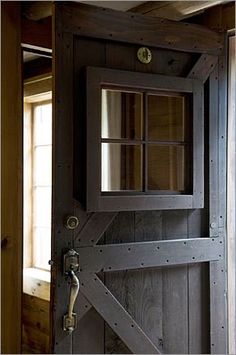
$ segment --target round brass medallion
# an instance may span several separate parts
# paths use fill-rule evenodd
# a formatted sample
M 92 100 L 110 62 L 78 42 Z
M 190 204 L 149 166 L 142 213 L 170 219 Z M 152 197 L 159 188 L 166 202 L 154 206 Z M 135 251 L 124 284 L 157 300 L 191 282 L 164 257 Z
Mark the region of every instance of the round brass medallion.
M 137 52 L 137 56 L 140 62 L 144 64 L 147 64 L 151 62 L 152 58 L 152 54 L 150 50 L 146 47 L 143 47 L 139 48 Z

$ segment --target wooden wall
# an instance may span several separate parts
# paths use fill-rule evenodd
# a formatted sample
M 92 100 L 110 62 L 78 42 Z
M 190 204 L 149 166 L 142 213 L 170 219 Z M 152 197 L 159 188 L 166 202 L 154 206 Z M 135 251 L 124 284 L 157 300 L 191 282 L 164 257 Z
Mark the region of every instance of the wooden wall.
M 2 331 L 1 336 L 2 344 L 1 353 L 21 353 L 21 310 L 22 240 L 22 104 L 21 75 L 20 14 L 20 7 L 18 2 L 1 2 L 2 28 L 1 72 L 2 78 L 2 85 L 1 98 L 2 106 L 1 110 L 2 118 L 2 143 L 1 147 L 2 169 L 2 178 L 1 187 L 2 195 L 1 199 L 2 207 L 2 231 L 1 248 L 2 252 L 1 267 L 1 296 L 2 310 L 1 317 Z
M 50 302 L 27 294 L 23 294 L 22 299 L 22 354 L 43 354 L 50 353 L 49 342 L 50 327 L 49 322 L 49 314 Z

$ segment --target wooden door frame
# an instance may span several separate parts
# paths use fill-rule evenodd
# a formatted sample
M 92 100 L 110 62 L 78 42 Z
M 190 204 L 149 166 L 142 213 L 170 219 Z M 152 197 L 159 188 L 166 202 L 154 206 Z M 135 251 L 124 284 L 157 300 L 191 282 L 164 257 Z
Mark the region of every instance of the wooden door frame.
M 23 123 L 22 79 L 21 24 L 21 20 L 20 7 L 18 3 L 4 1 L 1 3 L 2 35 L 2 54 L 1 69 L 2 77 L 1 110 L 2 116 L 1 135 L 2 139 L 1 146 L 2 165 L 1 196 L 2 209 L 1 214 L 2 227 L 1 248 L 2 253 L 1 266 L 1 301 L 2 307 L 1 318 L 2 340 L 1 349 L 2 353 L 21 353 L 21 304 L 22 282 L 22 246 L 23 214 L 23 192 L 22 177 L 23 173 L 22 169 L 23 159 L 22 129 Z
M 61 317 L 66 313 L 66 306 L 65 302 L 68 298 L 68 286 L 62 271 L 62 250 L 74 247 L 75 232 L 64 228 L 63 221 L 66 215 L 71 214 L 76 215 L 81 222 L 76 233 L 81 241 L 84 235 L 86 245 L 93 245 L 101 236 L 115 216 L 109 213 L 87 214 L 83 208 L 73 197 L 73 145 L 71 138 L 73 134 L 73 79 L 72 74 L 73 58 L 73 35 L 75 35 L 136 44 L 202 54 L 196 65 L 189 74 L 189 77 L 196 77 L 204 82 L 210 74 L 210 93 L 211 97 L 210 114 L 210 152 L 209 163 L 210 184 L 209 188 L 210 196 L 209 237 L 213 243 L 216 239 L 223 248 L 218 256 L 223 261 L 216 261 L 210 258 L 210 275 L 211 353 L 227 353 L 227 324 L 225 247 L 226 243 L 225 222 L 225 208 L 226 198 L 224 189 L 226 176 L 225 156 L 226 148 L 226 119 L 225 110 L 226 98 L 224 36 L 198 25 L 187 24 L 156 18 L 147 18 L 141 15 L 136 15 L 80 4 L 66 4 L 54 5 L 53 11 L 55 36 L 53 45 L 54 59 L 54 100 L 55 104 L 54 117 L 54 170 L 53 174 L 54 188 L 53 196 L 54 214 L 53 240 L 54 248 L 52 274 L 53 278 L 52 287 L 52 317 L 54 325 L 52 343 L 53 351 L 61 353 L 69 351 L 73 352 L 71 335 L 64 334 L 61 325 Z M 121 18 L 123 23 L 122 32 L 117 29 L 117 23 Z M 94 230 L 96 225 L 95 239 L 89 234 Z M 202 69 L 207 67 L 207 72 L 201 77 Z M 136 25 L 140 29 L 138 33 L 133 29 Z M 218 97 L 218 86 L 220 90 L 219 101 L 215 101 Z M 216 118 L 219 123 L 219 131 L 215 123 Z M 61 71 L 65 67 L 71 68 L 67 71 Z M 58 200 L 59 195 L 63 200 L 63 204 Z M 182 33 L 180 37 L 175 37 L 178 32 Z M 140 38 L 141 29 L 144 35 Z M 89 298 L 85 290 L 84 295 Z M 166 33 L 165 39 L 162 32 Z M 86 21 L 90 17 L 92 21 Z

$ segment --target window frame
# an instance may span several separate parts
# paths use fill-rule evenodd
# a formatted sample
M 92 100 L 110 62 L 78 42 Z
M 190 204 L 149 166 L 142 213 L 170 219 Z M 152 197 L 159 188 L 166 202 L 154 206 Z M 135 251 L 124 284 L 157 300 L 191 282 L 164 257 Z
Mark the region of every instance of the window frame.
M 204 208 L 204 111 L 203 107 L 204 93 L 204 86 L 201 80 L 146 73 L 141 73 L 95 67 L 86 67 L 86 107 L 87 129 L 87 142 L 86 146 L 87 154 L 86 179 L 86 208 L 87 212 L 106 211 L 147 210 L 174 209 Z M 192 155 L 193 159 L 192 170 L 192 194 L 171 194 L 169 193 L 161 194 L 157 192 L 151 194 L 143 192 L 142 193 L 124 194 L 120 195 L 111 193 L 104 195 L 101 190 L 101 95 L 103 87 L 108 87 L 138 91 L 139 90 L 171 92 L 184 93 L 193 95 L 193 114 Z
M 27 174 L 30 174 L 30 178 L 26 182 L 24 186 L 24 201 L 28 201 L 24 207 L 24 264 L 23 267 L 26 273 L 30 270 L 40 270 L 46 273 L 50 272 L 50 267 L 48 264 L 46 268 L 37 266 L 35 261 L 34 248 L 35 243 L 34 238 L 34 196 L 34 163 L 34 113 L 36 107 L 42 105 L 52 104 L 52 76 L 50 72 L 46 74 L 33 77 L 24 81 L 24 107 L 25 105 L 24 114 L 28 116 L 24 118 L 24 136 L 27 135 L 29 139 L 24 148 L 24 156 L 25 154 L 25 149 L 29 149 L 29 155 L 27 159 L 24 163 L 24 181 Z M 27 129 L 25 125 L 29 126 Z M 25 289 L 25 282 L 24 284 L 24 291 Z M 26 207 L 28 212 L 25 211 Z

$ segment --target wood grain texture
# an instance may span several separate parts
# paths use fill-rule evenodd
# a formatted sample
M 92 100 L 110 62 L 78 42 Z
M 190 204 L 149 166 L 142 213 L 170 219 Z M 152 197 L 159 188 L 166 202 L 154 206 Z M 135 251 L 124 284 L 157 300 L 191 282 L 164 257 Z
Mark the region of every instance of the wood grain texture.
M 178 267 L 163 269 L 163 345 L 164 353 L 179 354 L 177 353 L 188 354 L 188 289 L 187 270 L 187 266 L 182 266 Z M 163 222 L 162 226 L 163 230 L 163 239 L 180 238 L 188 235 L 187 226 L 187 211 L 167 211 L 163 213 Z
M 138 353 L 143 354 L 147 353 L 152 354 L 156 354 L 160 353 L 159 349 L 156 347 L 147 335 L 140 327 L 129 313 L 125 309 L 106 287 L 100 279 L 94 274 L 87 273 L 85 274 L 81 274 L 81 291 L 89 300 L 110 326 L 119 336 L 133 353 Z
M 193 79 L 195 78 L 200 80 L 204 83 L 208 78 L 211 73 L 214 69 L 215 65 L 217 64 L 218 58 L 217 56 L 207 55 L 201 55 L 201 56 L 188 75 L 188 77 Z
M 229 335 L 229 353 L 236 353 L 236 298 L 235 294 L 236 290 L 236 282 L 235 278 L 236 272 L 236 237 L 235 239 L 236 231 L 236 207 L 235 203 L 236 193 L 236 186 L 235 182 L 236 178 L 236 154 L 235 156 L 236 138 L 235 103 L 236 99 L 236 85 L 235 81 L 236 73 L 235 46 L 235 36 L 231 36 L 229 39 L 229 61 L 228 84 L 228 143 L 227 172 L 228 170 L 227 181 L 227 212 L 228 256 L 228 309 L 229 329 L 228 327 Z M 231 317 L 231 315 L 235 315 L 235 317 Z
M 188 52 L 216 54 L 222 52 L 222 35 L 201 26 L 189 24 L 181 23 L 174 21 L 158 18 L 141 16 L 142 15 L 116 11 L 103 8 L 95 7 L 85 4 L 77 4 L 71 3 L 69 7 L 67 4 L 61 4 L 60 8 L 63 18 L 63 28 L 66 32 L 70 31 L 78 35 L 92 37 L 102 38 L 106 40 L 113 40 L 124 42 L 149 45 L 150 46 L 175 50 L 179 50 Z
M 84 209 L 85 177 L 86 179 L 85 158 L 84 153 L 86 137 L 85 133 L 84 109 L 85 95 L 83 69 L 89 63 L 96 66 L 103 66 L 105 63 L 105 59 L 104 45 L 92 39 L 80 38 L 75 37 L 74 44 L 74 60 L 73 75 L 75 79 L 74 84 L 75 95 L 74 100 L 74 117 L 77 117 L 74 121 L 74 132 L 73 137 L 75 142 L 74 147 L 74 194 L 79 201 L 79 203 L 74 200 L 75 208 L 75 212 L 81 222 L 74 238 L 74 247 L 85 245 L 91 245 L 98 241 L 98 234 L 100 238 L 108 222 L 112 220 L 112 214 L 103 214 L 99 215 L 86 213 Z M 104 353 L 104 322 L 100 315 L 93 309 L 84 315 L 78 324 L 78 326 L 73 335 L 73 352 L 78 353 Z M 79 299 L 75 307 L 80 320 L 80 303 Z M 100 234 L 97 233 L 97 222 L 100 226 Z M 79 91 L 80 95 L 76 95 Z
M 29 45 L 42 48 L 43 49 L 47 49 L 52 50 L 52 18 L 51 16 L 46 18 L 39 21 L 35 21 L 27 19 L 23 17 L 22 20 L 22 25 L 21 42 L 23 45 Z M 48 2 L 43 2 L 46 3 Z
M 117 272 L 109 274 L 105 274 L 105 284 L 111 292 L 117 299 L 126 310 L 134 317 L 135 306 L 134 308 L 133 302 L 134 298 L 132 294 L 132 290 L 134 287 L 135 282 L 137 282 L 137 275 L 129 271 L 123 272 Z M 134 212 L 120 212 L 114 221 L 108 229 L 105 234 L 105 242 L 109 244 L 111 243 L 118 244 L 124 242 L 134 242 L 135 238 L 134 231 Z M 109 354 L 114 352 L 121 353 L 130 353 L 130 351 L 113 330 L 106 324 L 105 331 L 105 353 Z
M 2 341 L 1 348 L 2 353 L 21 353 L 21 317 L 22 267 L 22 230 L 23 226 L 22 199 L 23 192 L 22 179 L 23 174 L 22 167 L 22 94 L 21 88 L 22 84 L 21 70 L 20 23 L 20 8 L 18 2 L 1 2 L 1 9 L 2 51 L 1 54 L 1 78 L 2 82 L 1 99 L 1 113 L 2 119 L 1 130 L 2 144 L 1 155 L 2 159 L 1 200 L 2 205 L 1 218 L 2 228 L 1 247 L 2 251 L 1 266 L 1 303 L 2 307 L 1 318 L 2 330 L 1 337 Z
M 70 169 L 71 157 L 74 153 L 74 194 L 79 200 L 82 206 L 75 206 L 75 200 L 71 209 L 82 215 L 81 230 L 85 225 L 86 221 L 91 216 L 82 210 L 86 179 L 85 170 L 85 110 L 83 104 L 85 100 L 84 79 L 83 67 L 87 66 L 104 67 L 143 72 L 173 74 L 183 76 L 187 75 L 197 58 L 189 54 L 177 53 L 173 51 L 153 48 L 153 63 L 149 66 L 145 66 L 137 61 L 136 52 L 140 43 L 140 35 L 137 41 L 128 39 L 133 36 L 133 30 L 127 35 L 124 30 L 126 25 L 122 26 L 121 18 L 124 14 L 115 21 L 112 17 L 114 13 L 107 10 L 96 9 L 90 23 L 85 24 L 85 17 L 90 11 L 86 5 L 76 5 L 60 4 L 60 11 L 65 11 L 63 30 L 73 33 L 73 51 L 71 47 L 71 36 L 60 32 L 59 45 L 64 58 L 60 65 L 64 70 L 62 78 L 65 86 L 59 93 L 57 105 L 59 117 L 63 117 L 67 122 L 57 122 L 60 126 L 60 133 L 57 139 L 65 140 L 61 147 L 57 148 L 63 162 L 68 160 Z M 208 294 L 206 275 L 207 268 L 190 270 L 185 266 L 163 270 L 150 270 L 141 272 L 126 272 L 111 273 L 104 278 L 107 286 L 122 305 L 146 330 L 154 342 L 159 342 L 159 346 L 164 345 L 163 350 L 168 353 L 186 353 L 200 350 L 204 352 L 208 350 L 207 345 L 209 338 L 207 325 L 201 324 L 207 320 L 209 310 L 206 305 Z M 123 243 L 129 241 L 133 242 L 154 237 L 154 231 L 158 230 L 158 238 L 168 239 L 198 234 L 199 223 L 203 223 L 206 214 L 194 217 L 188 221 L 189 216 L 187 211 L 164 211 L 154 212 L 145 212 L 121 212 L 113 221 L 106 232 L 105 239 L 106 243 Z M 61 336 L 59 328 L 59 314 L 63 314 L 64 308 L 60 305 L 54 304 L 58 311 L 58 318 L 56 323 L 59 339 L 64 345 L 56 347 L 56 351 L 80 352 L 78 333 L 83 348 L 82 352 L 86 352 L 85 343 L 89 342 L 95 331 L 100 332 L 93 339 L 90 351 L 103 352 L 103 322 L 92 309 L 82 318 L 78 328 L 73 337 L 73 344 Z M 105 353 L 124 353 L 129 352 L 120 339 L 107 325 L 105 331 Z M 59 186 L 66 186 L 71 195 L 72 177 L 62 164 L 63 172 L 58 168 Z M 63 233 L 61 240 L 57 242 L 58 248 L 56 258 L 58 270 L 59 282 L 61 277 L 59 255 L 61 248 L 69 245 L 68 240 L 72 242 L 74 237 Z M 57 200 L 58 213 L 56 222 L 60 226 L 59 231 L 64 231 L 62 225 L 62 212 L 64 207 Z M 56 295 L 60 304 L 67 298 L 65 290 L 67 286 L 63 281 L 63 297 L 59 293 L 59 283 Z M 106 32 L 108 21 L 113 27 L 112 32 L 107 32 L 113 36 L 104 35 L 102 31 Z M 71 208 L 72 204 L 67 204 L 67 197 L 58 188 L 57 192 L 66 202 L 66 206 Z M 197 288 L 196 308 L 192 308 L 194 300 L 194 292 Z M 189 231 L 190 225 L 194 219 L 196 229 Z M 143 36 L 143 44 L 150 45 L 147 38 Z M 76 144 L 71 152 L 72 136 Z M 121 28 L 124 33 L 124 38 L 117 32 Z M 135 29 L 139 20 L 134 16 Z M 96 23 L 102 23 L 101 28 L 95 27 Z M 65 176 L 69 179 L 64 185 Z M 197 332 L 196 341 L 192 338 Z M 201 344 L 197 341 L 203 336 Z M 151 41 L 154 47 L 158 43 Z M 80 324 L 84 324 L 84 329 L 80 328 Z M 94 32 L 98 39 L 88 37 L 94 37 Z M 69 44 L 65 39 L 70 38 Z M 159 288 L 162 294 L 160 299 Z M 128 22 L 124 17 L 124 23 Z M 72 51 L 74 57 L 72 61 Z M 193 286 L 193 290 L 188 289 Z
M 159 2 L 152 1 L 148 1 L 140 5 L 139 5 L 129 11 L 137 13 L 141 13 L 146 15 L 151 16 L 161 17 L 173 20 L 179 21 L 187 18 L 205 10 L 211 7 L 219 4 L 225 1 L 220 0 L 212 1 L 184 1 L 183 2 L 177 1 L 157 1 Z
M 188 314 L 189 350 L 189 354 L 194 354 L 209 353 L 209 310 L 208 306 L 209 278 L 208 276 L 209 270 L 208 262 L 204 264 L 192 264 L 187 266 L 188 274 Z M 198 238 L 201 236 L 208 235 L 208 225 L 207 216 L 208 212 L 207 207 L 203 210 L 192 210 L 188 211 L 188 238 Z
M 52 259 L 54 262 L 52 269 L 51 295 L 52 299 L 51 305 L 52 321 L 52 336 L 51 341 L 53 352 L 64 353 L 72 352 L 72 336 L 63 331 L 62 326 L 62 317 L 67 311 L 67 305 L 69 298 L 69 286 L 62 272 L 62 256 L 63 250 L 71 248 L 75 231 L 67 230 L 64 226 L 64 218 L 69 214 L 74 214 L 73 189 L 73 143 L 72 139 L 73 133 L 73 93 L 72 89 L 73 77 L 72 67 L 73 59 L 73 43 L 71 34 L 62 34 L 61 28 L 60 17 L 55 6 L 54 22 L 53 54 L 53 105 L 54 109 L 53 116 L 53 166 L 52 211 Z M 72 68 L 66 71 L 65 68 Z
M 25 294 L 23 294 L 22 301 L 22 354 L 34 354 L 36 353 L 41 354 L 50 352 L 49 342 L 50 326 L 50 315 L 49 311 L 50 307 L 50 302 L 36 297 Z
M 223 237 L 224 252 L 222 262 L 210 262 L 210 323 L 211 345 L 211 352 L 216 354 L 227 353 L 227 328 L 226 295 L 227 291 L 226 272 L 226 265 L 225 254 L 226 250 L 225 227 L 225 212 L 226 208 L 225 204 L 226 194 L 225 168 L 226 160 L 225 140 L 226 126 L 227 121 L 225 116 L 226 102 L 226 69 L 224 59 L 222 57 L 210 78 L 211 100 L 212 104 L 210 112 L 210 146 L 216 148 L 210 151 L 210 159 L 214 164 L 210 164 L 210 179 L 209 183 L 210 203 L 210 236 L 217 235 Z M 213 174 L 216 168 L 216 176 Z
M 132 313 L 138 323 L 158 348 L 162 351 L 163 349 L 163 315 L 162 311 L 163 303 L 162 293 L 163 295 L 162 282 L 162 270 L 157 268 L 133 272 L 132 282 L 133 284 L 132 289 L 133 299 L 136 299 L 132 306 Z M 135 212 L 135 242 L 145 241 L 162 240 L 162 212 L 158 211 L 145 211 L 141 212 Z
M 235 27 L 235 4 L 234 0 L 229 2 L 224 3 L 226 4 L 221 4 L 208 9 L 203 13 L 192 17 L 192 18 L 187 21 L 189 21 L 193 23 L 197 23 L 205 26 L 215 31 L 222 32 L 234 29 Z

